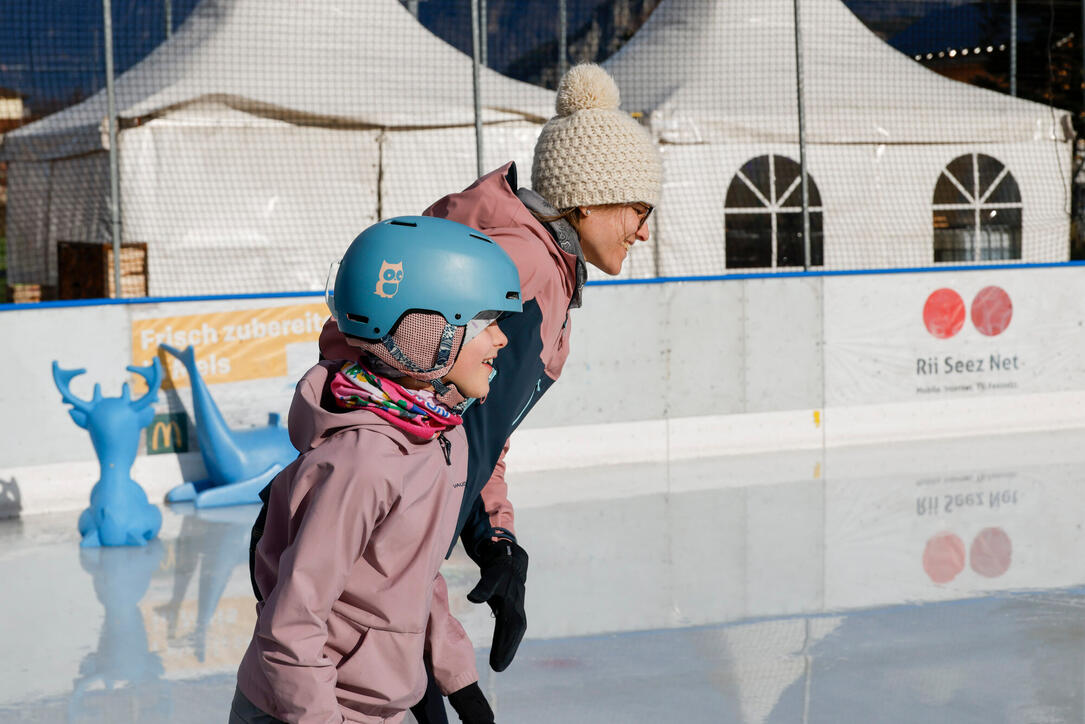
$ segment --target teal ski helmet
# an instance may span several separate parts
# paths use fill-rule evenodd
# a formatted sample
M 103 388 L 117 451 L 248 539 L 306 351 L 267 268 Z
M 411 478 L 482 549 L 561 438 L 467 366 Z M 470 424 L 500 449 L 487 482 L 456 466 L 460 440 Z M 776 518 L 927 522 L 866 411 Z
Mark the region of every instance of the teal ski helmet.
M 499 315 L 521 311 L 519 274 L 512 260 L 493 240 L 473 228 L 445 219 L 417 216 L 391 218 L 372 225 L 356 237 L 330 276 L 325 300 L 340 330 L 358 346 L 394 369 L 416 379 L 434 382 L 440 393 L 444 388 L 436 381 L 449 371 L 462 345 Z

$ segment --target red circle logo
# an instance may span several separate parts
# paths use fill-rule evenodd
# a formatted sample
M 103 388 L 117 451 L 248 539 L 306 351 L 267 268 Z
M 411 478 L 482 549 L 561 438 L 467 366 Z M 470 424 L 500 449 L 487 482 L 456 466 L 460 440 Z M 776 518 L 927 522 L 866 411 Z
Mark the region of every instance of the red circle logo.
M 939 584 L 951 582 L 964 568 L 965 560 L 965 547 L 963 541 L 955 534 L 948 532 L 943 532 L 937 534 L 928 540 L 923 555 L 923 568 L 932 581 Z
M 963 300 L 957 292 L 948 288 L 941 288 L 930 294 L 924 306 L 923 313 L 923 321 L 928 331 L 937 338 L 944 339 L 954 336 L 963 326 L 965 318 L 965 305 Z
M 1009 537 L 1000 527 L 988 527 L 979 532 L 972 543 L 969 555 L 971 568 L 977 573 L 986 577 L 992 578 L 1000 576 L 1009 569 L 1012 557 L 1012 544 Z
M 980 290 L 976 295 L 972 303 L 971 316 L 973 324 L 980 333 L 989 336 L 995 336 L 1002 333 L 1010 324 L 1013 312 L 1012 302 L 1008 294 L 998 286 L 989 286 Z

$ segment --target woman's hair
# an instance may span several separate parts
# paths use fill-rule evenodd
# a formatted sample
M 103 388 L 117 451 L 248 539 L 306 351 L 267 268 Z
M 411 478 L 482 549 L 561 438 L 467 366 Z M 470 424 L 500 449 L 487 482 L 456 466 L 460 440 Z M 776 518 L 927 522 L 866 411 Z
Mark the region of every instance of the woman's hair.
M 540 222 L 546 224 L 552 223 L 560 220 L 564 220 L 571 224 L 575 229 L 579 229 L 578 225 L 581 218 L 580 208 L 575 206 L 561 210 L 556 214 L 546 214 L 532 210 L 531 213 Z

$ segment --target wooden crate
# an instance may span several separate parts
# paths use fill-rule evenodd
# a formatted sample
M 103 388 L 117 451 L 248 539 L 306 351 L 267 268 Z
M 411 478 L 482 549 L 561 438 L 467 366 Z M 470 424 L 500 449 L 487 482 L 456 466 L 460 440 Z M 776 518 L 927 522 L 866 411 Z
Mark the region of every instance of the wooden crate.
M 112 244 L 106 243 L 59 241 L 58 246 L 58 299 L 79 299 L 116 297 Z M 121 254 L 121 290 L 124 298 L 147 296 L 148 285 L 147 274 L 147 244 L 142 242 L 122 243 Z
M 51 285 L 27 284 L 8 284 L 6 287 L 6 301 L 10 303 L 35 303 L 43 301 L 50 301 L 56 299 L 56 288 Z

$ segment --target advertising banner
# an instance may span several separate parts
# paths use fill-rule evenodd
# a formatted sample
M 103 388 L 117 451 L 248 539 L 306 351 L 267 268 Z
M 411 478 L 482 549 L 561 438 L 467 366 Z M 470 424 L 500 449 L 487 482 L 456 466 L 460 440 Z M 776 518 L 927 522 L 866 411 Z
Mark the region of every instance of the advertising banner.
M 1085 369 L 1075 351 L 1085 325 L 1085 276 L 1077 269 L 1051 269 L 1003 270 L 828 278 L 825 284 L 825 397 L 827 406 L 862 405 L 1085 389 Z
M 179 316 L 133 319 L 131 328 L 133 365 L 148 365 L 157 354 L 161 343 L 183 351 L 189 345 L 193 346 L 198 370 L 206 383 L 212 384 L 281 377 L 287 374 L 287 345 L 301 342 L 316 342 L 329 310 L 322 301 L 303 304 Z M 189 386 L 188 375 L 182 363 L 171 355 L 163 354 L 159 357 L 166 371 L 162 385 L 163 390 Z

